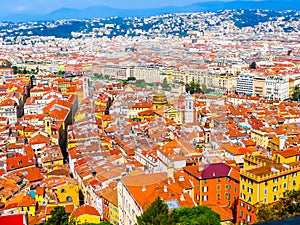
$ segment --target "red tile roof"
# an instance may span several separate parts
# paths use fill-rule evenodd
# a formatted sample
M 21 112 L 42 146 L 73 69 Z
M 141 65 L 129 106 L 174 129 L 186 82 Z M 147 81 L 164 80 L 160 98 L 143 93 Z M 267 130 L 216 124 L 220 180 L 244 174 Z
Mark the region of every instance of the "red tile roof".
M 92 206 L 87 205 L 83 205 L 79 207 L 75 210 L 73 212 L 71 215 L 71 216 L 76 218 L 77 217 L 81 216 L 82 215 L 88 215 L 99 216 L 100 218 L 100 213 Z

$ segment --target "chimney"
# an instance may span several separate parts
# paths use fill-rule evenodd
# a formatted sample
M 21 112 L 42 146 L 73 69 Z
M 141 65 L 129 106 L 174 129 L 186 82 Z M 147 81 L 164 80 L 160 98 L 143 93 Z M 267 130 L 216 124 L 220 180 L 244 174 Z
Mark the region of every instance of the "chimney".
M 181 176 L 179 176 L 178 180 L 182 182 L 185 180 L 183 175 Z
M 165 193 L 169 191 L 168 190 L 166 184 L 163 188 L 163 190 Z
M 180 199 L 180 201 L 184 201 L 185 199 L 183 194 L 181 194 Z

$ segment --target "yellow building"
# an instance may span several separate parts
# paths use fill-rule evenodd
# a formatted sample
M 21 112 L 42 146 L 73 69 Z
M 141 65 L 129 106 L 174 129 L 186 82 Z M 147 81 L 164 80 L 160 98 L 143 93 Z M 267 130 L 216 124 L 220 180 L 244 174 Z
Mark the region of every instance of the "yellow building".
M 168 118 L 176 122 L 177 123 L 182 123 L 183 119 L 183 112 L 181 112 L 176 109 L 172 107 L 164 111 L 164 117 Z
M 6 202 L 5 206 L 6 205 L 2 212 L 5 214 L 11 214 L 26 213 L 31 216 L 35 216 L 36 214 L 36 201 L 29 195 L 22 196 L 20 195 L 7 202 Z
M 278 163 L 286 164 L 290 164 L 295 162 L 300 161 L 300 156 L 299 147 L 293 147 L 291 148 L 286 149 L 283 151 L 278 151 L 273 153 L 273 160 Z
M 241 171 L 241 197 L 246 200 L 253 205 L 257 203 L 264 203 L 268 204 L 278 200 L 281 197 L 283 197 L 283 193 L 288 190 L 299 189 L 299 184 L 298 184 L 300 176 L 300 162 L 296 161 L 290 164 L 283 164 L 277 163 L 268 158 L 261 155 L 245 155 L 244 160 L 244 170 Z
M 49 199 L 47 203 L 52 204 L 57 204 L 70 202 L 74 204 L 74 208 L 79 206 L 79 188 L 78 181 L 72 178 L 61 176 L 53 176 L 41 181 L 40 185 L 45 188 L 45 193 L 49 196 L 55 196 L 55 199 L 54 197 L 50 199 Z
M 100 214 L 94 207 L 87 205 L 83 205 L 75 209 L 71 215 L 71 218 L 74 218 L 77 224 L 84 224 L 86 223 L 99 224 L 101 219 Z
M 294 79 L 290 78 L 289 79 L 289 97 L 292 97 L 293 93 L 294 95 L 295 87 L 295 83 Z
M 251 225 L 255 220 L 255 216 L 256 208 L 255 208 L 257 204 L 268 204 L 273 203 L 277 201 L 282 197 L 284 197 L 286 190 L 299 190 L 300 168 L 300 161 L 295 161 L 289 164 L 282 164 L 275 162 L 263 155 L 256 153 L 251 155 L 244 155 L 244 169 L 240 173 L 240 192 L 239 207 L 246 207 L 247 210 L 238 210 L 238 213 L 240 213 L 239 217 L 242 218 L 246 215 L 248 216 L 245 218 Z
M 250 137 L 251 135 L 251 138 L 256 144 L 257 145 L 261 146 L 266 149 L 267 148 L 269 144 L 269 140 L 271 139 L 271 135 L 270 137 L 269 133 L 265 132 L 261 130 L 251 130 Z
M 114 225 L 118 225 L 119 223 L 118 205 L 119 204 L 115 204 L 110 202 L 109 205 L 110 220 L 110 224 L 111 223 Z
M 160 108 L 164 106 L 167 106 L 168 104 L 167 98 L 165 94 L 163 93 L 158 93 L 154 95 L 152 103 L 152 108 L 155 110 Z
M 148 110 L 151 108 L 151 104 L 148 102 L 139 102 L 141 103 L 136 103 L 130 106 L 129 105 L 128 112 L 128 117 L 132 119 L 138 118 L 139 117 L 138 113 L 141 112 Z

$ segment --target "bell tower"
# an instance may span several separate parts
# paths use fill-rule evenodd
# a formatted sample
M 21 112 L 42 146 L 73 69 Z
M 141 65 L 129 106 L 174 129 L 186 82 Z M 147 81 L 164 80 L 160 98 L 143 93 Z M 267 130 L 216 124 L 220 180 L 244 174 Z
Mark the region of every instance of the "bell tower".
M 45 116 L 44 122 L 45 124 L 45 128 L 46 134 L 47 132 L 50 136 L 51 134 L 51 118 L 48 112 L 47 112 Z
M 184 119 L 185 123 L 193 123 L 195 120 L 195 109 L 193 99 L 189 91 L 185 98 L 185 110 Z

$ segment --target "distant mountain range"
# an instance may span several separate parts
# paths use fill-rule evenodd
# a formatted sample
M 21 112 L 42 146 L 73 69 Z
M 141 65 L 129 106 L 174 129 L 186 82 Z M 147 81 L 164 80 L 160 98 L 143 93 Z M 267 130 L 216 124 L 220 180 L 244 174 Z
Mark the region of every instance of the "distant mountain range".
M 44 21 L 64 19 L 82 19 L 103 18 L 116 16 L 123 17 L 145 17 L 162 14 L 171 13 L 199 12 L 208 11 L 215 11 L 229 9 L 227 10 L 244 9 L 253 9 L 276 10 L 300 10 L 300 5 L 298 0 L 281 0 L 245 1 L 239 0 L 229 2 L 219 1 L 201 2 L 181 7 L 176 7 L 172 6 L 159 8 L 145 9 L 123 9 L 113 8 L 105 6 L 99 6 L 91 7 L 84 9 L 80 9 L 62 8 L 45 15 L 20 14 L 16 14 L 12 16 L 3 17 L 2 18 L 0 14 L 0 21 L 22 22 L 31 21 Z

